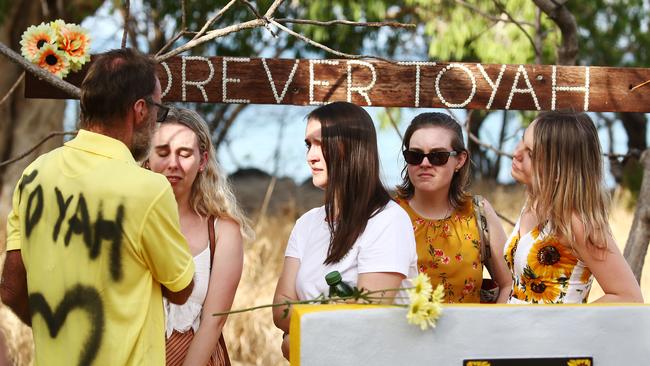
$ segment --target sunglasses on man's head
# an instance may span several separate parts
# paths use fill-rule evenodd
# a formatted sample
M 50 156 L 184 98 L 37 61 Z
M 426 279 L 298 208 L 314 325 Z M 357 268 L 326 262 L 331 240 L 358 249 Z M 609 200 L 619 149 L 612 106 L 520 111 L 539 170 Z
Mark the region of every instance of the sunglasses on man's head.
M 158 107 L 157 112 L 157 117 L 156 121 L 159 122 L 164 122 L 166 119 L 169 111 L 169 107 L 163 105 L 154 101 L 150 98 L 144 98 L 144 100 L 148 103 L 157 107 Z
M 403 153 L 404 158 L 407 163 L 411 165 L 420 165 L 425 157 L 428 159 L 429 163 L 436 166 L 440 166 L 445 165 L 448 161 L 450 156 L 457 156 L 459 152 L 455 151 L 434 151 L 427 153 L 409 150 L 405 150 Z

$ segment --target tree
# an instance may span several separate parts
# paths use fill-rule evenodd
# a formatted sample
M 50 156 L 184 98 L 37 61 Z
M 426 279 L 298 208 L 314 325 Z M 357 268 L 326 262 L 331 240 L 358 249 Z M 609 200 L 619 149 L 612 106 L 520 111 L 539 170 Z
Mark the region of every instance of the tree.
M 3 56 L 0 60 L 0 67 L 3 71 L 0 77 L 0 90 L 4 91 L 2 95 L 3 101 L 0 105 L 0 161 L 4 161 L 24 151 L 25 147 L 32 145 L 49 132 L 61 130 L 65 105 L 63 101 L 53 100 L 28 100 L 23 97 L 24 84 L 22 80 L 23 70 Z M 19 41 L 22 33 L 28 26 L 42 22 L 60 18 L 70 22 L 76 22 L 93 13 L 102 3 L 98 0 L 77 0 L 62 2 L 52 0 L 44 1 L 19 0 L 13 1 L 2 0 L 0 4 L 0 41 L 16 50 L 20 49 Z M 0 167 L 0 212 L 1 222 L 0 235 L 4 235 L 4 221 L 7 216 L 15 183 L 23 170 L 31 159 L 61 144 L 62 138 L 50 140 L 31 154 L 29 159 L 4 167 Z M 3 240 L 0 249 L 3 249 Z M 11 94 L 6 92 L 12 90 Z

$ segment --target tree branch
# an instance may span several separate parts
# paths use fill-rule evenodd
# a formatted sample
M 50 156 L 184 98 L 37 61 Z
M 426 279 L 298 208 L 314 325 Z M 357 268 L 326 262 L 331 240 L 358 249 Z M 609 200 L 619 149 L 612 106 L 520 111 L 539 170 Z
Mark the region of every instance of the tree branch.
M 238 24 L 229 26 L 208 32 L 203 36 L 196 38 L 197 37 L 183 45 L 176 48 L 171 51 L 155 57 L 156 62 L 161 62 L 206 42 L 236 32 L 246 29 L 251 29 L 259 27 L 265 24 L 264 20 L 258 19 L 253 20 Z
M 285 1 L 283 0 L 275 0 L 273 4 L 272 4 L 264 15 L 265 18 L 271 18 L 272 16 L 280 5 Z
M 181 33 L 187 29 L 186 22 L 186 0 L 181 0 L 181 25 L 179 34 L 180 33 Z
M 124 15 L 124 27 L 122 39 L 121 44 L 121 48 L 125 48 L 126 46 L 128 30 L 128 26 L 130 19 L 130 0 L 125 0 Z
M 34 64 L 31 63 L 0 41 L 0 53 L 6 56 L 12 61 L 20 66 L 26 71 L 31 73 L 37 77 L 44 80 L 59 89 L 65 92 L 74 98 L 79 99 L 81 94 L 79 88 L 59 78 L 45 70 L 40 68 Z
M 370 58 L 380 60 L 391 63 L 395 63 L 395 61 L 376 56 L 360 55 L 355 55 L 342 52 L 333 49 L 317 42 L 284 26 L 273 19 L 269 19 L 269 22 L 287 33 L 313 46 L 321 49 L 340 57 L 344 57 L 350 59 L 359 59 Z
M 399 136 L 400 140 L 403 140 L 403 136 L 400 131 L 395 120 L 390 112 L 390 110 L 387 106 L 385 109 L 385 113 L 386 113 L 389 120 L 391 124 L 398 136 Z
M 468 135 L 468 136 L 472 141 L 478 145 L 483 147 L 494 152 L 499 155 L 508 157 L 508 158 L 512 159 L 513 155 L 497 148 L 489 144 L 484 142 L 471 132 L 467 131 Z
M 247 7 L 253 14 L 256 18 L 264 20 L 264 24 L 265 28 L 269 31 L 274 38 L 278 37 L 276 33 L 269 27 L 269 23 L 268 19 L 264 18 L 251 3 L 247 0 L 238 0 L 243 3 L 247 6 Z
M 562 35 L 562 44 L 558 50 L 558 64 L 565 65 L 576 65 L 578 50 L 577 25 L 574 17 L 564 4 L 564 2 L 560 2 L 556 0 L 533 0 L 538 7 L 557 24 L 561 31 Z
M 76 135 L 78 131 L 66 132 L 59 131 L 55 132 L 52 132 L 46 136 L 26 151 L 11 159 L 1 162 L 0 163 L 0 168 L 13 163 L 20 160 L 24 158 L 36 150 L 40 146 L 48 140 L 53 137 L 58 136 L 72 135 Z
M 322 26 L 341 25 L 359 26 L 372 27 L 377 27 L 388 26 L 396 28 L 415 28 L 416 24 L 393 22 L 394 21 L 380 22 L 357 22 L 346 20 L 317 21 L 313 20 L 293 19 L 283 18 L 279 19 L 275 19 L 276 22 L 281 23 L 286 23 L 305 24 Z
M 469 139 L 478 145 L 494 152 L 499 155 L 508 157 L 508 158 L 512 159 L 513 155 L 497 148 L 492 145 L 486 143 L 481 140 L 475 135 L 470 131 L 470 118 L 473 110 L 469 110 L 467 114 L 466 119 L 462 126 L 464 126 Z M 455 120 L 459 121 L 455 114 L 449 109 L 446 110 L 450 113 Z
M 504 19 L 501 17 L 494 16 L 483 11 L 479 8 L 474 5 L 462 0 L 455 0 L 455 3 L 463 6 L 482 16 L 487 19 L 491 20 L 495 22 L 504 22 L 506 23 L 513 22 L 533 27 L 535 25 L 529 22 L 521 21 L 516 21 L 513 19 Z
M 9 90 L 4 97 L 0 101 L 0 106 L 4 103 L 15 90 L 20 84 L 24 79 L 25 75 L 25 72 L 23 72 Z
M 211 27 L 228 9 L 234 5 L 237 0 L 232 0 L 227 4 L 216 14 L 209 20 L 207 21 L 198 33 L 194 36 L 192 40 L 195 40 L 199 38 L 205 34 L 209 27 Z

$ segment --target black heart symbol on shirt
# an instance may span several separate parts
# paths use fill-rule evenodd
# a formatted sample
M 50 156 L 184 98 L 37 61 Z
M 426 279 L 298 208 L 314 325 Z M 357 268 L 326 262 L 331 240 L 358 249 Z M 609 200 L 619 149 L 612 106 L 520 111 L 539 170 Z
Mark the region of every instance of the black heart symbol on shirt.
M 32 293 L 29 297 L 29 303 L 33 318 L 39 312 L 47 324 L 51 338 L 56 338 L 66 319 L 69 313 L 77 308 L 88 312 L 91 332 L 83 344 L 82 352 L 79 359 L 79 365 L 89 365 L 93 362 L 97 355 L 100 347 L 104 329 L 104 313 L 103 304 L 98 292 L 95 288 L 80 285 L 79 284 L 66 292 L 64 298 L 53 313 L 44 296 L 40 293 Z

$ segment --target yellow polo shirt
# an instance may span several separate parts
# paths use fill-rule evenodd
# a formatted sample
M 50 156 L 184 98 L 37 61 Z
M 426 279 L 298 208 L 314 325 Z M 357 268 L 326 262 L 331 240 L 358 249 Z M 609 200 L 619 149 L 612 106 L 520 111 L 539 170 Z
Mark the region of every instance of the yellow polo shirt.
M 103 135 L 81 130 L 76 137 L 59 148 L 41 156 L 26 168 L 14 192 L 13 205 L 7 224 L 7 250 L 20 250 L 26 268 L 37 365 L 163 365 L 165 361 L 164 318 L 162 303 L 161 284 L 174 292 L 182 290 L 191 282 L 194 272 L 194 264 L 185 239 L 180 231 L 177 207 L 171 187 L 163 176 L 140 168 L 124 143 Z

